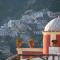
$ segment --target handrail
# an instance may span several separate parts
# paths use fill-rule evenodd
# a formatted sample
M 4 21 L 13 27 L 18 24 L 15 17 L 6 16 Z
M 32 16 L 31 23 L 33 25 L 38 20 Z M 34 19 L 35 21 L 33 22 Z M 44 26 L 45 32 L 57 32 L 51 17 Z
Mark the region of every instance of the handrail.
M 18 54 L 18 56 L 60 56 L 60 54 Z
M 17 54 L 15 55 L 14 55 L 10 57 L 9 57 L 5 60 L 16 60 L 17 56 L 44 56 L 42 57 L 46 56 L 49 57 L 47 56 L 52 56 L 53 58 L 53 60 L 54 60 L 54 57 L 57 56 L 58 56 L 59 58 L 60 54 Z M 39 57 L 43 59 L 45 58 Z

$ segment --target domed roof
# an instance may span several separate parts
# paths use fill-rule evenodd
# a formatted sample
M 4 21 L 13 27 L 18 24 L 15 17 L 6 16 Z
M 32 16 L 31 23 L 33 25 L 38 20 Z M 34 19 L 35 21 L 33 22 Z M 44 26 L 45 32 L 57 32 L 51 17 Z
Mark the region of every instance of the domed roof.
M 55 31 L 57 31 L 55 32 L 60 31 L 60 17 L 59 17 L 57 18 L 56 18 L 50 21 L 45 27 L 44 31 L 52 31 L 50 32 Z

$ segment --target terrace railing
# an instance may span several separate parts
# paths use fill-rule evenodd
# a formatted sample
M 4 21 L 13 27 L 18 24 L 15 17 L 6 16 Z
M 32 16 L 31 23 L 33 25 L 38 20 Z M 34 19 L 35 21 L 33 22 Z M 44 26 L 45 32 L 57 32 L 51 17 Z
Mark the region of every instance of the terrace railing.
M 38 57 L 39 59 L 38 60 L 60 60 L 60 55 L 54 54 L 37 54 L 39 55 L 35 54 L 37 55 L 33 54 L 32 55 L 24 54 L 18 54 L 20 55 L 17 54 L 15 55 L 14 55 L 10 57 L 9 57 L 5 60 L 21 60 L 22 59 L 21 56 L 29 56 L 31 57 L 25 59 L 27 60 L 37 60 L 35 58 L 33 59 L 33 57 L 40 56 Z M 24 60 L 24 59 L 23 58 L 23 60 Z

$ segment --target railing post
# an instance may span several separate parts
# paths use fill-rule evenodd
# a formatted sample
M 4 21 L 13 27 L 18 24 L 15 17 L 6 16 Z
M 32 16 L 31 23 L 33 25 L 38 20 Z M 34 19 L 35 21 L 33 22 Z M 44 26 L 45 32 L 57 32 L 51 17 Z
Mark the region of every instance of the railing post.
M 32 57 L 31 57 L 26 60 L 32 60 Z
M 52 60 L 54 60 L 54 54 L 52 57 Z
M 48 57 L 45 59 L 48 60 Z
M 60 57 L 58 54 L 58 60 L 59 60 L 59 56 Z

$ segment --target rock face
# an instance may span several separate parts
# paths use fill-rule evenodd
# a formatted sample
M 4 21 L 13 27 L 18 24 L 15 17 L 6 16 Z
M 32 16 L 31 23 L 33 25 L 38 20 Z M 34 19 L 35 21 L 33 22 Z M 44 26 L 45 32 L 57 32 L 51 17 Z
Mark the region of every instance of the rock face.
M 48 21 L 49 20 L 45 20 L 46 18 L 45 19 L 44 14 L 47 14 L 50 18 L 50 14 L 49 16 L 50 13 L 47 13 L 50 11 L 45 11 L 44 9 L 45 13 L 42 11 L 35 12 L 31 11 L 29 11 L 29 13 L 24 12 L 27 13 L 20 18 L 22 19 L 16 20 L 9 20 L 7 24 L 6 22 L 3 26 L 0 27 L 0 36 L 7 36 L 5 35 L 10 36 L 14 37 L 17 36 L 19 32 L 28 32 L 33 33 L 31 32 L 35 33 L 40 34 L 41 32 L 44 28 L 44 27 Z M 47 16 L 47 18 L 48 18 L 48 17 Z
M 51 1 L 53 0 L 44 0 L 46 1 L 42 0 L 24 0 L 26 1 L 22 0 L 5 0 L 7 1 L 3 0 L 4 1 L 0 0 L 0 10 L 1 8 L 0 13 L 0 25 L 4 24 L 3 23 L 8 21 L 8 19 L 20 19 L 20 18 L 25 11 L 28 10 L 33 9 L 31 10 L 40 11 L 42 9 L 47 8 L 51 11 L 58 11 L 56 12 L 60 11 L 59 5 L 60 7 L 60 1 L 55 0 Z

